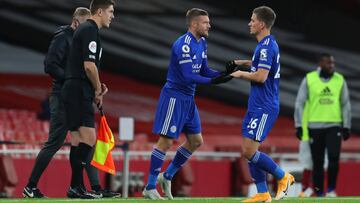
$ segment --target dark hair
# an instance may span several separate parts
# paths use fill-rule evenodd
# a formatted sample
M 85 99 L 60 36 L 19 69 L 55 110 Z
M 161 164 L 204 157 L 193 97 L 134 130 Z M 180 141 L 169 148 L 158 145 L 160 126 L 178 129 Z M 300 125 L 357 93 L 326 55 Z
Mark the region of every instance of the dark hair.
M 115 4 L 114 0 L 92 0 L 90 4 L 90 10 L 92 15 L 96 14 L 96 13 L 99 8 L 104 9 L 108 8 L 111 5 L 115 5 Z
M 254 15 L 255 13 L 257 18 L 260 21 L 264 22 L 267 28 L 270 29 L 273 25 L 275 21 L 276 17 L 276 15 L 274 11 L 269 7 L 265 6 L 261 6 L 256 8 L 253 10 Z
M 189 10 L 188 10 L 186 14 L 186 22 L 189 27 L 190 25 L 194 18 L 195 18 L 199 16 L 209 16 L 207 11 L 206 11 L 202 9 L 197 8 L 193 8 Z
M 83 7 L 80 7 L 76 8 L 76 9 L 73 14 L 73 18 L 81 16 L 86 16 L 90 15 L 90 10 L 87 8 Z
M 320 53 L 317 57 L 317 62 L 321 62 L 324 58 L 328 58 L 332 57 L 332 55 L 328 53 L 324 52 L 325 53 Z

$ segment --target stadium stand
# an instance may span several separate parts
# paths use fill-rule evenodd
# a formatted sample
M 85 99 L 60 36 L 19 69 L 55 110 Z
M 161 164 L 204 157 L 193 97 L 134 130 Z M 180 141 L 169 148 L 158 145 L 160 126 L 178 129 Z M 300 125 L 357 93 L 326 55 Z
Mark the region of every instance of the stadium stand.
M 41 121 L 36 118 L 36 112 L 40 111 L 39 104 L 46 97 L 49 81 L 46 75 L 8 74 L 0 73 L 0 94 L 4 95 L 0 101 L 0 140 L 8 145 L 1 144 L 2 149 L 15 150 L 38 150 L 47 137 L 49 125 L 47 121 Z M 104 106 L 109 123 L 115 133 L 116 140 L 120 145 L 117 134 L 118 116 L 132 116 L 136 119 L 135 139 L 130 146 L 131 151 L 151 151 L 155 137 L 151 133 L 153 114 L 156 107 L 156 98 L 160 91 L 160 87 L 156 85 L 151 85 L 121 76 L 116 76 L 103 72 L 102 76 L 111 89 Z M 241 146 L 240 125 L 245 109 L 200 97 L 197 101 L 203 120 L 203 124 L 205 144 L 201 147 L 200 151 L 205 152 L 215 151 L 220 152 L 241 152 Z M 280 117 L 269 138 L 262 146 L 262 150 L 275 154 L 297 152 L 298 142 L 293 135 L 291 118 Z M 224 195 L 237 194 L 245 189 L 247 184 L 251 182 L 246 166 L 246 161 L 240 159 L 232 164 L 224 160 L 224 166 L 232 168 L 234 176 L 229 176 L 228 181 L 235 180 L 236 187 L 231 188 L 236 191 L 225 190 L 218 194 Z M 352 153 L 359 151 L 360 137 L 353 137 L 351 142 L 343 142 L 342 151 Z M 19 160 L 31 160 L 35 157 L 33 153 L 12 155 L 15 159 L 15 166 L 19 166 Z M 135 170 L 143 170 L 146 174 L 146 166 L 141 164 L 148 159 L 137 155 L 132 163 L 139 167 Z M 206 192 L 195 189 L 192 193 L 194 195 L 215 193 L 212 189 Z M 60 154 L 55 157 L 56 161 L 67 160 L 67 155 Z M 51 189 L 47 188 L 49 194 L 56 196 L 62 196 Z M 24 171 L 17 171 L 19 177 L 25 178 Z M 193 163 L 193 170 L 203 166 Z M 116 161 L 120 163 L 121 156 L 115 156 Z M 66 170 L 67 166 L 56 162 Z M 198 182 L 194 182 L 193 188 L 197 187 Z M 20 185 L 16 191 L 21 193 Z M 68 150 L 67 145 L 61 150 Z M 184 137 L 180 138 L 179 142 L 183 141 Z M 68 137 L 66 142 L 70 142 Z M 196 179 L 200 176 L 196 174 Z

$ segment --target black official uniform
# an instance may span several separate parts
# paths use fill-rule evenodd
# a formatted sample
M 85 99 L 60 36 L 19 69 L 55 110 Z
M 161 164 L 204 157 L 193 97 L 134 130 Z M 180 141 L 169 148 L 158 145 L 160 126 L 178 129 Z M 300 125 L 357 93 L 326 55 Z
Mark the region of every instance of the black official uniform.
M 62 26 L 57 29 L 51 42 L 44 62 L 45 68 L 45 72 L 49 74 L 53 79 L 53 85 L 51 94 L 49 99 L 50 109 L 50 122 L 49 137 L 44 146 L 41 150 L 38 155 L 28 183 L 31 188 L 36 186 L 40 177 L 54 155 L 62 146 L 66 137 L 68 131 L 65 122 L 65 112 L 60 93 L 65 78 L 64 71 L 67 61 L 69 50 L 71 44 L 74 31 L 69 25 L 65 26 Z
M 24 195 L 28 197 L 40 198 L 44 196 L 37 187 L 38 182 L 45 169 L 54 155 L 62 146 L 66 138 L 68 130 L 66 122 L 65 109 L 63 100 L 61 94 L 61 90 L 65 80 L 65 69 L 67 62 L 70 48 L 72 43 L 74 32 L 70 25 L 60 27 L 55 31 L 54 36 L 51 42 L 44 62 L 45 70 L 53 79 L 52 84 L 52 91 L 49 98 L 50 108 L 50 123 L 49 136 L 44 146 L 39 153 L 37 157 L 27 185 L 24 189 Z M 86 168 L 89 179 L 92 187 L 96 187 L 101 190 L 99 187 L 98 171 L 89 164 Z M 110 193 L 105 191 L 103 195 L 108 197 Z M 93 158 L 89 155 L 89 159 Z
M 93 104 L 95 91 L 89 79 L 87 78 L 84 67 L 84 61 L 90 61 L 95 63 L 97 67 L 99 67 L 102 50 L 101 46 L 100 37 L 98 32 L 99 30 L 94 20 L 88 20 L 88 21 L 80 25 L 77 29 L 74 34 L 72 46 L 70 51 L 69 58 L 65 71 L 65 82 L 62 90 L 62 94 L 65 104 L 67 122 L 69 129 L 73 131 L 78 129 L 81 126 L 90 127 L 94 128 L 94 111 Z

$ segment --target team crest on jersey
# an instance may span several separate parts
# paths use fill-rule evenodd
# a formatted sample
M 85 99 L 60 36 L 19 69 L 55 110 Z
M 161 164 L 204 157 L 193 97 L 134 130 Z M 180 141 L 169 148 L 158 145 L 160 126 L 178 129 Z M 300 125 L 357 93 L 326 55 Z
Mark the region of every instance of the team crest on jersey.
M 185 44 L 185 45 L 182 46 L 182 51 L 185 53 L 189 53 L 190 51 L 190 47 L 189 46 Z
M 267 49 L 261 49 L 260 54 L 260 60 L 265 61 L 267 60 Z
M 94 41 L 91 41 L 89 44 L 88 49 L 89 47 L 89 49 L 92 53 L 96 53 L 97 45 L 98 44 Z
M 173 133 L 175 133 L 177 129 L 178 128 L 174 125 L 170 127 L 170 131 Z

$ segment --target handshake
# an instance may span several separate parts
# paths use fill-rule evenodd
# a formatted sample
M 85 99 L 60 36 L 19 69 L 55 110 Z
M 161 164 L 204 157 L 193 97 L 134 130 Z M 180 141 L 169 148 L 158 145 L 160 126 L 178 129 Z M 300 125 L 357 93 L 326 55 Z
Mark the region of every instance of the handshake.
M 224 83 L 229 81 L 234 77 L 230 75 L 230 74 L 239 70 L 244 71 L 250 71 L 250 70 L 247 66 L 249 62 L 250 61 L 244 60 L 238 60 L 243 64 L 241 65 L 237 65 L 235 61 L 236 60 L 234 60 L 226 62 L 226 66 L 225 64 L 226 71 L 223 71 L 221 75 L 213 78 L 212 77 L 211 84 L 217 84 Z M 250 62 L 251 64 L 251 61 Z

